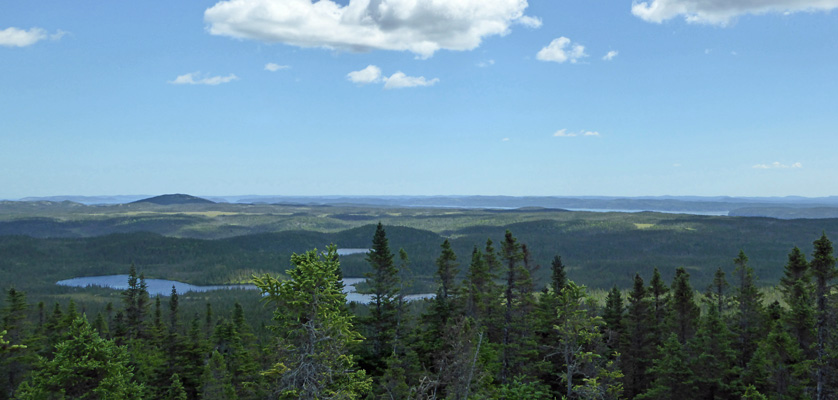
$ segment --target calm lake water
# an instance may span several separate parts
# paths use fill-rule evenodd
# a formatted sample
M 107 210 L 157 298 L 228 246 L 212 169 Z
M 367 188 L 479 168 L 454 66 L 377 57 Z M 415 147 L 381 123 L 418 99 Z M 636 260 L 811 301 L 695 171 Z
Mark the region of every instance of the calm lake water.
M 253 284 L 237 285 L 217 285 L 201 286 L 175 281 L 159 279 L 146 279 L 149 295 L 154 296 L 158 295 L 165 296 L 170 295 L 173 284 L 179 294 L 190 292 L 203 292 L 215 290 L 258 290 Z M 58 285 L 74 287 L 84 287 L 95 286 L 109 288 L 117 290 L 124 290 L 128 288 L 128 275 L 110 275 L 102 276 L 82 277 L 59 281 Z M 347 295 L 347 302 L 369 303 L 373 298 L 369 295 L 356 293 L 355 285 L 365 280 L 365 278 L 344 278 L 344 291 Z M 414 300 L 434 297 L 434 294 L 416 294 L 405 296 L 409 300 Z

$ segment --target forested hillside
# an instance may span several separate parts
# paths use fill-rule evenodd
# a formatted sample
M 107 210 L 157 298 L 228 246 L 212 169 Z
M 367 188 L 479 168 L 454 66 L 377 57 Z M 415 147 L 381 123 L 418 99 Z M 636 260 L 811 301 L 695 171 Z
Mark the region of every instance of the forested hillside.
M 593 300 L 585 286 L 568 277 L 569 267 L 558 253 L 542 269 L 549 276 L 544 285 L 534 282 L 536 247 L 506 230 L 498 240 L 487 240 L 462 253 L 446 238 L 434 247 L 433 272 L 434 299 L 405 303 L 404 283 L 413 265 L 411 253 L 394 249 L 395 237 L 404 239 L 422 232 L 378 225 L 345 233 L 344 240 L 366 235 L 367 286 L 373 297 L 371 304 L 346 304 L 337 247 L 295 253 L 284 278 L 262 271 L 253 277 L 262 294 L 252 291 L 218 296 L 172 293 L 165 298 L 148 296 L 143 273 L 129 266 L 128 290 L 103 298 L 112 300 L 105 306 L 79 294 L 102 294 L 105 289 L 74 289 L 69 304 L 31 304 L 22 290 L 7 288 L 0 313 L 0 398 L 41 399 L 62 396 L 72 398 L 215 399 L 369 398 L 394 399 L 490 398 L 495 399 L 830 399 L 838 394 L 838 337 L 835 333 L 838 299 L 833 283 L 837 273 L 832 242 L 825 234 L 811 236 L 806 246 L 791 247 L 775 262 L 781 266 L 776 299 L 768 299 L 759 287 L 749 254 L 741 250 L 725 255 L 706 290 L 694 283 L 690 270 L 679 266 L 634 275 L 627 291 L 614 286 L 602 303 Z M 211 249 L 196 239 L 179 244 L 184 260 Z M 137 246 L 149 249 L 170 239 L 148 234 Z M 91 251 L 106 253 L 107 245 L 89 243 Z M 254 239 L 246 242 L 258 250 L 268 245 Z

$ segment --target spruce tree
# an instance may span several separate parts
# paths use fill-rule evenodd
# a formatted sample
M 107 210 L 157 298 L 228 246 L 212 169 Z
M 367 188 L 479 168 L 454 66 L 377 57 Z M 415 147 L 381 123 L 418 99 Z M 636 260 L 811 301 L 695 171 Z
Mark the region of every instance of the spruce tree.
M 785 314 L 785 321 L 791 335 L 804 355 L 811 359 L 815 359 L 815 350 L 813 345 L 816 341 L 815 336 L 815 309 L 812 295 L 814 291 L 810 278 L 809 265 L 802 251 L 796 245 L 789 254 L 787 263 L 784 268 L 784 274 L 780 282 L 780 288 L 784 299 L 789 308 L 789 312 Z
M 734 335 L 723 321 L 715 307 L 709 307 L 707 313 L 701 320 L 701 324 L 694 338 L 690 341 L 689 345 L 694 356 L 690 366 L 695 375 L 695 383 L 699 398 L 706 399 L 731 399 L 741 395 L 743 390 L 739 376 L 742 369 L 736 366 L 737 354 L 733 343 Z
M 273 392 L 276 397 L 306 399 L 331 398 L 358 399 L 369 391 L 372 383 L 363 370 L 359 370 L 348 348 L 363 338 L 355 331 L 352 319 L 345 308 L 346 296 L 341 289 L 338 275 L 339 267 L 335 246 L 330 246 L 326 254 L 317 254 L 316 250 L 292 256 L 291 260 L 294 267 L 286 272 L 290 279 L 281 281 L 268 275 L 254 278 L 254 282 L 261 291 L 265 300 L 275 306 L 273 330 L 277 336 L 276 352 L 279 359 L 264 375 L 274 379 Z
M 668 312 L 668 295 L 669 291 L 657 267 L 655 267 L 648 291 L 651 302 L 651 310 L 653 314 L 651 331 L 653 332 L 653 337 L 652 341 L 655 355 L 657 352 L 657 347 L 661 346 L 669 333 L 665 323 Z
M 696 332 L 700 310 L 694 299 L 695 294 L 689 281 L 689 274 L 684 267 L 678 267 L 671 288 L 672 296 L 669 301 L 668 324 L 672 332 L 675 332 L 680 342 L 684 344 L 693 337 Z
M 506 230 L 501 256 L 506 265 L 506 280 L 507 284 L 504 295 L 505 305 L 504 315 L 500 379 L 500 383 L 506 383 L 516 376 L 522 374 L 526 375 L 531 373 L 536 366 L 532 361 L 537 355 L 537 350 L 532 330 L 533 323 L 534 295 L 532 291 L 532 281 L 529 271 L 524 264 L 525 256 L 521 246 L 511 232 Z
M 623 321 L 625 309 L 621 293 L 618 287 L 614 285 L 607 295 L 605 302 L 605 307 L 602 316 L 605 323 L 604 328 L 604 340 L 609 349 L 616 351 L 620 349 L 620 342 L 625 334 L 625 325 Z
M 653 365 L 649 371 L 653 380 L 649 389 L 644 393 L 635 398 L 639 400 L 689 400 L 698 399 L 694 382 L 695 378 L 692 370 L 689 365 L 689 355 L 680 341 L 677 334 L 673 331 L 658 351 L 660 357 L 655 359 Z
M 654 354 L 652 341 L 653 333 L 650 329 L 652 325 L 650 303 L 643 280 L 637 273 L 634 279 L 634 284 L 631 292 L 628 296 L 628 304 L 625 319 L 626 332 L 621 351 L 623 357 L 624 389 L 627 396 L 631 398 L 645 391 L 650 382 L 647 371 L 651 364 L 651 360 Z
M 738 281 L 735 299 L 739 305 L 735 316 L 736 322 L 735 331 L 737 335 L 738 366 L 744 370 L 756 350 L 758 340 L 764 336 L 764 317 L 763 296 L 756 284 L 756 278 L 753 270 L 748 264 L 748 258 L 742 250 L 734 260 L 736 267 L 734 272 Z
M 31 340 L 31 330 L 26 318 L 26 313 L 28 309 L 25 293 L 14 288 L 10 288 L 7 293 L 5 306 L 2 310 L 2 324 L 0 330 L 5 332 L 5 340 L 10 344 L 6 346 L 17 346 L 17 351 L 0 354 L 0 400 L 9 398 L 28 372 L 35 359 L 35 344 Z
M 366 327 L 366 352 L 362 360 L 373 376 L 380 376 L 384 368 L 383 361 L 392 351 L 398 323 L 397 316 L 399 292 L 399 276 L 383 225 L 379 222 L 373 237 L 371 250 L 366 257 L 372 271 L 366 274 L 366 281 L 371 291 L 372 298 L 369 305 L 370 315 L 362 320 L 362 324 Z
M 827 351 L 828 296 L 831 289 L 831 281 L 836 275 L 835 265 L 836 261 L 833 255 L 833 245 L 823 233 L 820 239 L 814 241 L 814 250 L 810 264 L 811 271 L 815 279 L 816 321 L 816 400 L 824 400 L 829 398 L 830 390 L 826 386 L 829 358 Z
M 771 398 L 782 399 L 806 399 L 806 388 L 810 384 L 809 371 L 812 367 L 813 362 L 806 359 L 804 353 L 797 342 L 782 325 L 782 318 L 772 322 L 768 335 L 760 341 L 758 347 L 747 368 L 744 372 L 744 383 L 757 389 L 762 393 L 769 394 Z
M 113 342 L 101 338 L 82 315 L 74 320 L 64 341 L 56 345 L 55 357 L 51 360 L 44 360 L 38 369 L 21 385 L 16 394 L 16 398 L 22 400 L 36 400 L 56 398 L 101 399 L 142 399 L 144 388 L 133 379 L 133 371 L 124 348 L 116 346 Z

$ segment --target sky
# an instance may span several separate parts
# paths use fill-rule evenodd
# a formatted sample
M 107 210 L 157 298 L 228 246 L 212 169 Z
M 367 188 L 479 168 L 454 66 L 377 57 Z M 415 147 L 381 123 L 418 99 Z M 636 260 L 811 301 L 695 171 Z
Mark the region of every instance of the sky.
M 647 195 L 838 196 L 838 0 L 530 0 L 311 0 L 147 1 L 127 2 L 33 0 L 0 2 L 0 200 L 31 196 L 189 193 L 195 195 L 426 195 L 643 196 Z

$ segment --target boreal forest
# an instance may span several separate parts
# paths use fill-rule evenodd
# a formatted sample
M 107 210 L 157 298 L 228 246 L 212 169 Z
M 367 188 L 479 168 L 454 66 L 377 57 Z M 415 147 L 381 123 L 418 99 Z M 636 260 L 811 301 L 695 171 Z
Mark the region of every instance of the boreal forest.
M 837 272 L 833 244 L 836 220 L 794 220 L 643 213 L 582 213 L 553 210 L 463 210 L 324 208 L 297 206 L 254 206 L 249 211 L 176 209 L 72 211 L 7 214 L 0 227 L 0 268 L 4 293 L 0 308 L 0 399 L 782 399 L 829 399 L 838 397 L 838 299 L 833 285 Z M 252 283 L 258 289 L 150 294 L 146 280 L 159 278 L 202 284 Z M 56 286 L 58 279 L 127 273 L 126 289 Z M 344 277 L 366 278 L 356 289 L 369 295 L 369 302 L 347 302 Z M 365 249 L 364 254 L 339 255 L 339 247 Z

